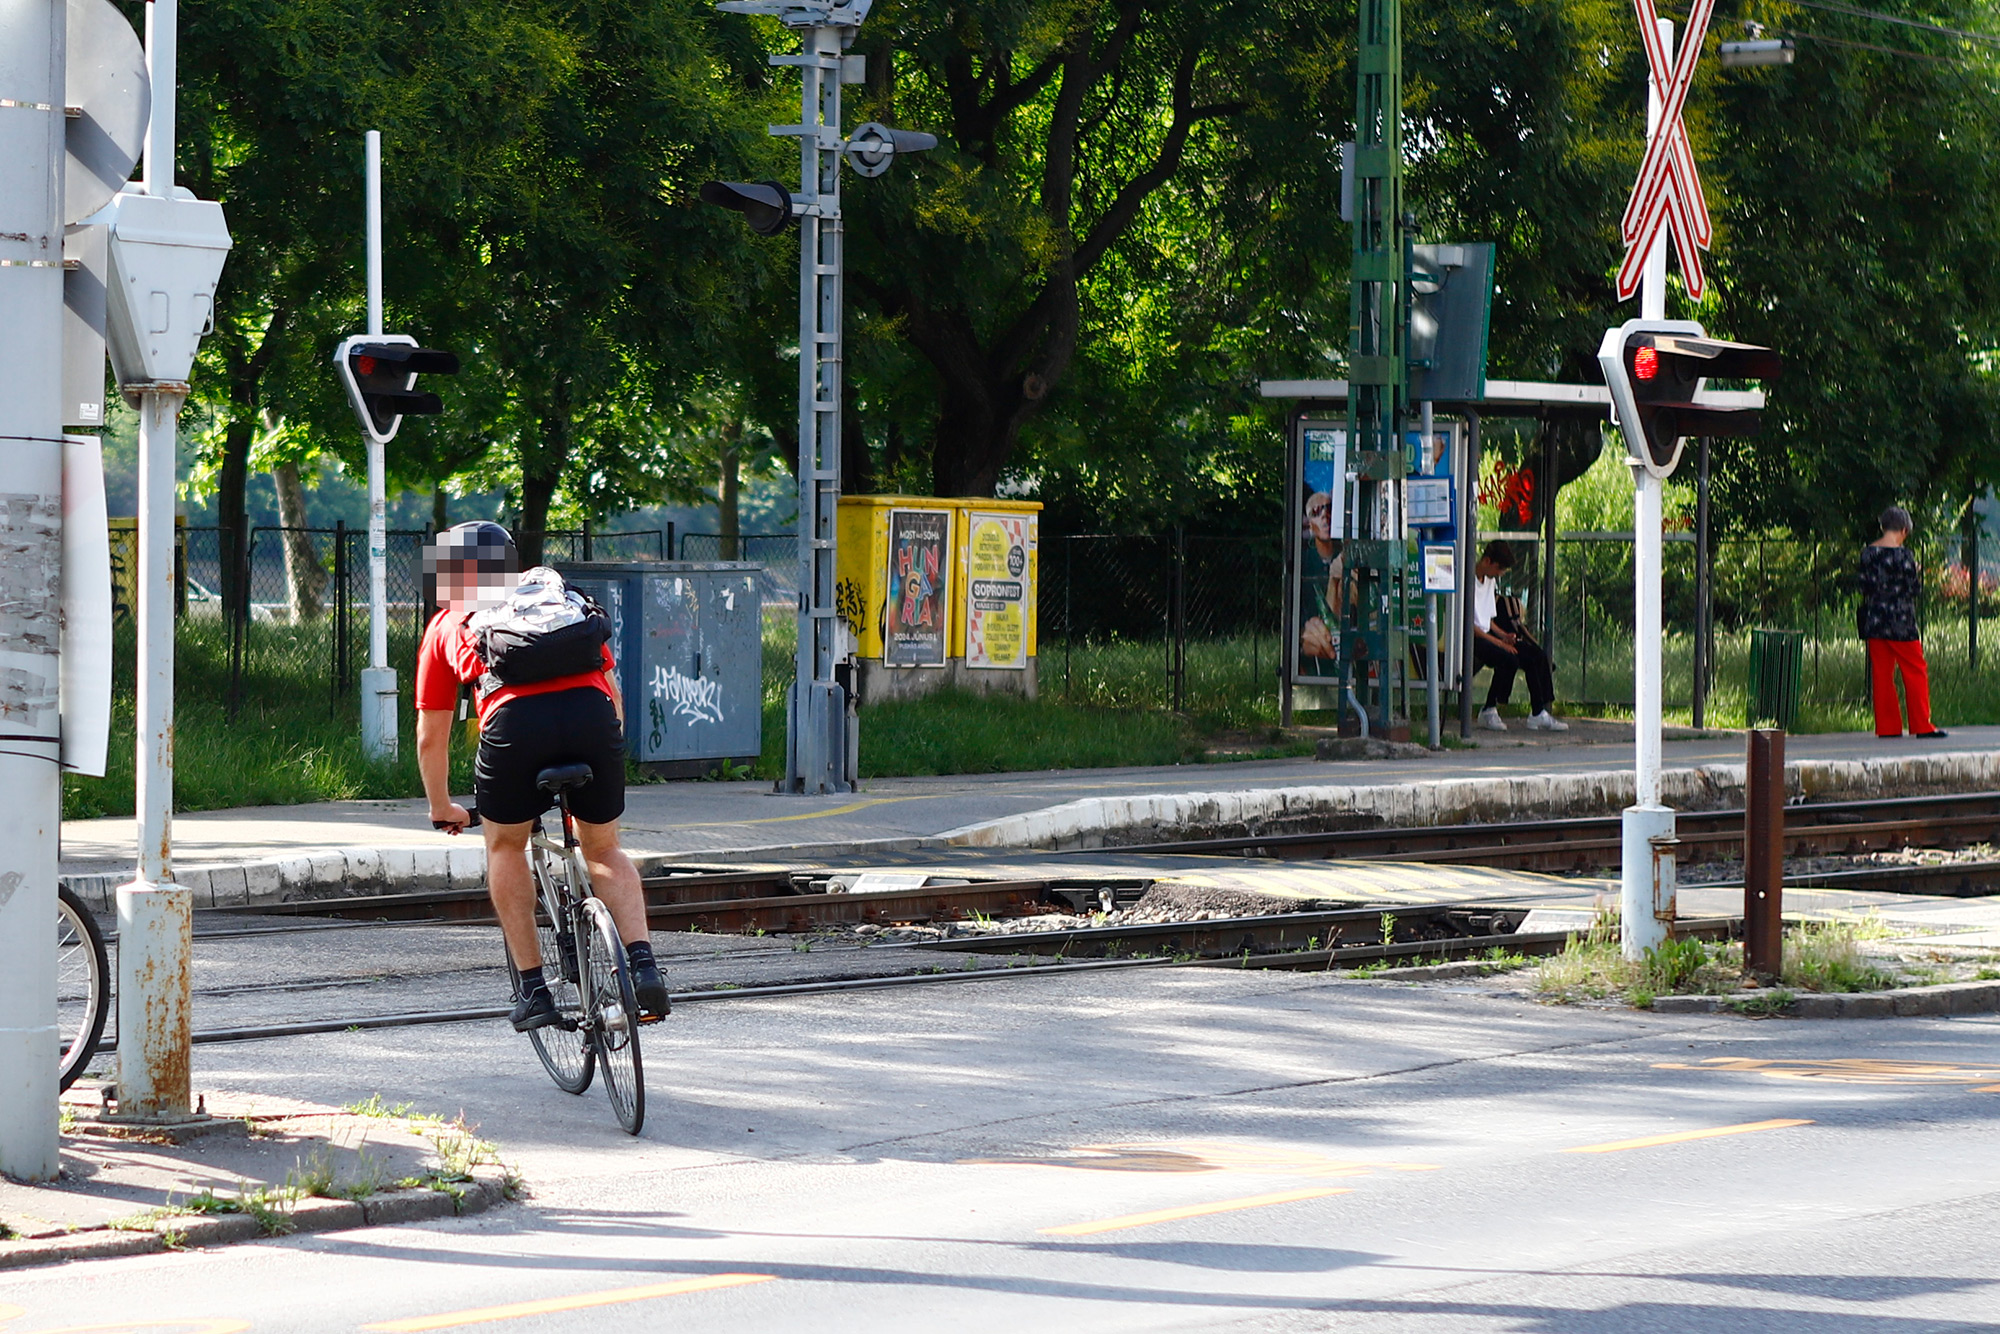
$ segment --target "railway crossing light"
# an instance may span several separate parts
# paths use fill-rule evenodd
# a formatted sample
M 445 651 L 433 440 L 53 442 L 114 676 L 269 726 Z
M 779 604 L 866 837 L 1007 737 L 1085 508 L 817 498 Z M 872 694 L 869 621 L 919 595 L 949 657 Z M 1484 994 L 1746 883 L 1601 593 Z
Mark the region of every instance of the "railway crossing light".
M 434 393 L 416 390 L 419 374 L 455 375 L 460 371 L 459 357 L 448 351 L 422 348 L 408 335 L 355 335 L 341 342 L 334 359 L 364 435 L 373 444 L 387 444 L 396 435 L 403 415 L 434 415 L 442 411 L 442 400 Z
M 752 230 L 760 235 L 775 235 L 795 220 L 792 196 L 786 187 L 773 179 L 754 183 L 711 181 L 702 185 L 699 194 L 703 202 L 741 212 Z
M 926 152 L 936 148 L 937 138 L 930 133 L 895 130 L 874 121 L 856 128 L 845 147 L 849 166 L 864 178 L 878 177 L 888 169 L 897 155 Z
M 1606 333 L 1597 355 L 1610 392 L 1614 414 L 1635 460 L 1657 479 L 1674 473 L 1687 436 L 1753 437 L 1761 427 L 1762 391 L 1712 391 L 1705 388 L 1710 379 L 1776 379 L 1782 371 L 1782 357 L 1771 348 L 1709 338 L 1695 321 L 1632 320 Z

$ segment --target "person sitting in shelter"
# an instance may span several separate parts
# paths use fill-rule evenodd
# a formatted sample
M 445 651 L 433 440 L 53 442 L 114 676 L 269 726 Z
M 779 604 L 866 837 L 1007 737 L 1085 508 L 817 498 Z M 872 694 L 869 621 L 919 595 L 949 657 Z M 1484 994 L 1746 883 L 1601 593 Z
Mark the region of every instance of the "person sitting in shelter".
M 1491 684 L 1478 724 L 1486 730 L 1507 731 L 1498 709 L 1510 699 L 1517 671 L 1527 676 L 1531 710 L 1525 725 L 1531 730 L 1568 731 L 1568 726 L 1550 713 L 1554 697 L 1551 665 L 1543 648 L 1530 637 L 1511 610 L 1501 608 L 1497 582 L 1501 573 L 1515 566 L 1515 556 L 1506 541 L 1494 540 L 1487 545 L 1475 566 L 1475 586 L 1473 604 L 1475 666 L 1491 668 Z

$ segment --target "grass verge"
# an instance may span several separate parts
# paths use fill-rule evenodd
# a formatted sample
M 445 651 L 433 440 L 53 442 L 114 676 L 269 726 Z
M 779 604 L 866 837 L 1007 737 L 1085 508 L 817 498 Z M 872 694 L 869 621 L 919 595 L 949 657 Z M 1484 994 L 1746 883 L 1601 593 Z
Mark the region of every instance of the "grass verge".
M 1748 984 L 1740 943 L 1674 939 L 1647 951 L 1636 961 L 1622 957 L 1616 913 L 1601 913 L 1588 932 L 1570 937 L 1563 952 L 1542 964 L 1535 974 L 1534 988 L 1550 1002 L 1569 1003 L 1618 997 L 1637 1008 L 1648 1008 L 1659 995 L 1732 995 Z M 1899 984 L 1895 976 L 1865 961 L 1860 942 L 1886 934 L 1886 929 L 1873 922 L 1806 923 L 1786 930 L 1779 986 L 1758 996 L 1737 999 L 1730 1007 L 1744 1013 L 1779 1013 L 1792 1002 L 1794 992 L 1857 992 L 1889 989 Z

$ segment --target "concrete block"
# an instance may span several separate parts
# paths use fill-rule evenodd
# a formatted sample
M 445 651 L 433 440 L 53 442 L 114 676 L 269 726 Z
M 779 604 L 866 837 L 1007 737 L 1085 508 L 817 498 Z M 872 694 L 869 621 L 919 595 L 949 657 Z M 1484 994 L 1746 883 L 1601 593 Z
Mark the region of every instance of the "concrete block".
M 254 1239 L 264 1234 L 257 1218 L 248 1214 L 227 1214 L 205 1215 L 195 1214 L 173 1216 L 155 1220 L 153 1229 L 164 1237 L 177 1234 L 181 1244 L 190 1247 L 203 1247 L 228 1244 Z
M 1943 989 L 1938 987 L 1923 987 L 1904 990 L 1892 994 L 1895 1013 L 1902 1017 L 1934 1016 L 1948 1014 L 1950 1010 L 1950 994 L 1940 994 Z
M 279 859 L 274 863 L 280 880 L 279 901 L 288 902 L 312 897 L 311 890 L 316 878 L 311 857 L 300 856 Z
M 415 863 L 414 849 L 390 847 L 378 850 L 384 892 L 394 892 L 409 889 L 414 879 Z
M 361 1205 L 366 1222 L 371 1226 L 410 1223 L 457 1215 L 457 1202 L 450 1195 L 426 1189 L 414 1189 L 373 1195 L 363 1198 Z
M 314 853 L 310 858 L 311 878 L 305 896 L 313 898 L 335 897 L 345 895 L 347 878 L 347 858 L 342 851 Z
M 1797 997 L 1790 1012 L 1794 1017 L 1805 1019 L 1833 1019 L 1842 1017 L 1844 1012 L 1843 997 L 1834 995 L 1804 994 Z
M 1953 984 L 1939 989 L 1949 993 L 1952 1014 L 1971 1014 L 1990 1013 L 2000 1010 L 2000 981 L 1988 980 Z
M 449 848 L 438 846 L 411 849 L 412 866 L 410 882 L 404 888 L 415 891 L 443 890 L 450 888 Z
M 250 901 L 246 868 L 239 865 L 213 867 L 209 869 L 209 877 L 212 905 L 217 908 L 235 908 L 248 906 Z
M 384 878 L 381 855 L 377 849 L 362 847 L 350 847 L 342 850 L 346 861 L 345 876 L 348 892 L 354 894 L 376 894 L 389 890 Z
M 52 1239 L 9 1243 L 0 1247 L 0 1269 L 20 1268 L 62 1262 L 154 1253 L 163 1249 L 164 1243 L 158 1234 L 150 1231 L 95 1230 Z
M 213 908 L 214 901 L 210 883 L 209 867 L 177 867 L 172 872 L 174 883 L 189 892 L 194 907 L 198 909 Z
M 316 1232 L 342 1230 L 364 1226 L 367 1221 L 361 1204 L 355 1201 L 319 1198 L 308 1198 L 295 1202 L 288 1214 L 294 1230 L 300 1232 Z
M 1887 1018 L 1896 1015 L 1895 998 L 1891 993 L 1848 993 L 1837 998 L 1841 1001 L 1840 1018 Z
M 484 847 L 479 845 L 449 847 L 446 851 L 449 883 L 450 889 L 484 889 L 486 884 L 486 871 Z
M 1716 1013 L 1718 1006 L 1718 997 L 1699 995 L 1668 995 L 1656 997 L 1651 1007 L 1656 1013 L 1671 1014 L 1685 1014 Z
M 243 869 L 245 877 L 247 902 L 252 905 L 261 905 L 283 901 L 284 883 L 281 872 L 282 863 L 277 861 L 258 861 L 244 864 Z

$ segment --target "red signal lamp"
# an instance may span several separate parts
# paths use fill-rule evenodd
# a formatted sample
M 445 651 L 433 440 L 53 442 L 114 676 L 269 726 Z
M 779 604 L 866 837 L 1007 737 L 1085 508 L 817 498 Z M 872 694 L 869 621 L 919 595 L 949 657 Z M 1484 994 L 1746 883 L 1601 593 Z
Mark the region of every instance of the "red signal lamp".
M 363 376 L 371 376 L 375 374 L 377 369 L 377 362 L 375 357 L 364 355 L 359 355 L 354 360 L 354 366 L 357 373 Z
M 1654 346 L 1640 346 L 1634 350 L 1633 361 L 1633 371 L 1635 379 L 1642 381 L 1653 381 L 1658 375 L 1660 367 L 1659 353 Z

